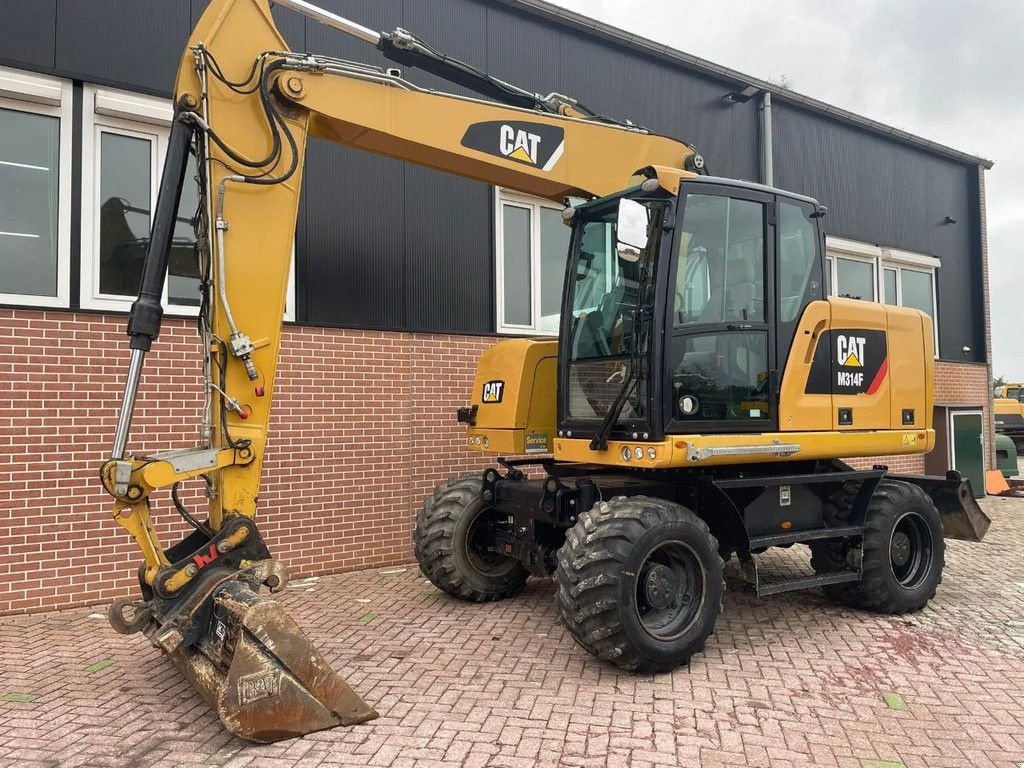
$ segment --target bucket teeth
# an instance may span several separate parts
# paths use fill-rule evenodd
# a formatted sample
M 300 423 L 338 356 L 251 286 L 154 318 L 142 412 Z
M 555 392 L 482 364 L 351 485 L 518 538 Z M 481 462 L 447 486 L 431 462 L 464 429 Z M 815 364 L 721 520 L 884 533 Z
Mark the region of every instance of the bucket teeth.
M 215 709 L 225 727 L 234 734 L 252 741 L 267 743 L 333 727 L 355 724 L 376 718 L 378 714 L 332 669 L 327 661 L 313 646 L 298 626 L 276 602 L 262 598 L 253 590 L 239 581 L 229 581 L 213 592 L 213 613 L 207 633 L 194 647 L 176 649 L 171 656 L 177 666 Z

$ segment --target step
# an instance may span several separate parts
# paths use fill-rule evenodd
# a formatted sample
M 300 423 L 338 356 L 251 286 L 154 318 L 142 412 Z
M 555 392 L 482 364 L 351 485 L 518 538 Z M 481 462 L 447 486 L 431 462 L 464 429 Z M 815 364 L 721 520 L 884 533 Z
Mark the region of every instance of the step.
M 796 543 L 800 543 L 817 540 L 861 536 L 863 532 L 861 526 L 852 526 L 848 527 L 837 527 L 803 530 L 750 538 L 750 550 L 757 549 L 763 547 L 779 546 Z
M 786 592 L 825 586 L 827 585 L 860 581 L 862 575 L 856 571 L 837 571 L 796 579 L 766 584 L 757 584 L 756 593 L 760 597 Z

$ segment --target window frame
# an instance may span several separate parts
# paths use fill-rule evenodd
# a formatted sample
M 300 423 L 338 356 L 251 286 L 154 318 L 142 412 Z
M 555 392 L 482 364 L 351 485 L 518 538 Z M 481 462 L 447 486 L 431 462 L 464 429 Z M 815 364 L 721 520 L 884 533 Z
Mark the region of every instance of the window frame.
M 73 92 L 71 81 L 29 73 L 15 69 L 0 67 L 0 108 L 48 117 L 56 117 L 59 121 L 56 262 L 56 282 L 53 296 L 0 292 L 0 305 L 25 306 L 47 308 L 68 308 L 70 299 L 70 277 L 72 186 Z
M 499 187 L 494 187 L 495 211 L 495 328 L 497 334 L 522 336 L 526 335 L 550 337 L 559 335 L 558 328 L 549 331 L 541 329 L 542 313 L 542 286 L 541 209 L 549 209 L 560 213 L 564 208 L 552 201 Z M 503 214 L 505 205 L 530 209 L 530 273 L 531 323 L 527 325 L 505 323 L 504 240 Z M 563 308 L 559 301 L 559 326 Z M 563 288 L 561 284 L 558 289 L 561 296 Z
M 82 143 L 83 182 L 81 192 L 81 231 L 80 306 L 85 309 L 113 312 L 128 312 L 136 297 L 100 293 L 99 252 L 100 224 L 101 138 L 103 132 L 151 141 L 151 217 L 155 210 L 173 117 L 173 106 L 169 100 L 87 84 L 83 88 Z M 295 245 L 293 239 L 284 317 L 284 321 L 295 321 Z M 200 307 L 173 303 L 168 300 L 168 281 L 165 280 L 161 303 L 167 316 L 196 317 Z
M 827 236 L 826 241 L 826 268 L 831 289 L 828 295 L 838 297 L 837 272 L 837 258 L 873 263 L 875 303 L 886 304 L 885 297 L 884 272 L 888 270 L 896 270 L 896 304 L 891 306 L 903 306 L 902 275 L 903 270 L 929 274 L 931 278 L 933 314 L 932 319 L 934 339 L 935 358 L 939 359 L 939 313 L 937 285 L 940 260 L 936 257 L 904 250 L 883 247 L 837 237 Z

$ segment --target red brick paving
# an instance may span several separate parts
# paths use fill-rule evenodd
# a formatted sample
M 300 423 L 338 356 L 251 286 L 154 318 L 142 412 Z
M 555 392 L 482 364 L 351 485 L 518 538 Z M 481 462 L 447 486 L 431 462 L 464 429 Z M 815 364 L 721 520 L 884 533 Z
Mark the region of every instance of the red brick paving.
M 228 768 L 303 768 L 343 766 L 665 766 L 976 766 L 1017 766 L 1024 757 L 1024 500 L 986 500 L 994 524 L 984 545 L 950 542 L 945 581 L 931 607 L 911 617 L 887 618 L 832 606 L 817 593 L 794 593 L 759 600 L 741 592 L 735 563 L 728 568 L 730 589 L 715 637 L 689 667 L 664 676 L 632 676 L 598 662 L 576 647 L 556 621 L 550 581 L 535 581 L 516 599 L 492 605 L 465 605 L 438 594 L 412 567 L 343 574 L 287 590 L 281 600 L 350 683 L 378 708 L 382 717 L 371 723 L 266 746 L 253 746 L 227 735 L 203 702 L 142 636 L 117 636 L 93 608 L 0 618 L 0 696 L 23 693 L 31 702 L 0 701 L 0 764 L 15 766 L 99 766 L 210 765 Z M 788 570 L 802 553 L 796 548 L 763 556 L 765 572 Z M 895 693 L 904 709 L 891 709 L 883 697 Z M 114 663 L 91 673 L 86 667 L 108 659 Z

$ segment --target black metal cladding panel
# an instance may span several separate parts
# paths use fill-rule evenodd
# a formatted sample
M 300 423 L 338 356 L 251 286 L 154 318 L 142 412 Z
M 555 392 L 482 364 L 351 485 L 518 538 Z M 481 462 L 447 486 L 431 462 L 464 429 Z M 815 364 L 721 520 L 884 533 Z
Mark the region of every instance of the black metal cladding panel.
M 303 188 L 304 202 L 297 243 L 296 284 L 301 295 L 299 321 L 317 324 L 388 328 L 404 328 L 403 297 L 405 224 L 404 166 L 399 162 L 320 140 L 310 139 Z M 305 20 L 307 49 L 312 52 L 382 65 L 386 62 L 371 46 L 311 20 Z M 383 29 L 401 25 L 401 0 L 390 0 L 373 4 L 343 0 L 322 0 L 316 4 L 370 28 Z
M 938 273 L 939 354 L 943 359 L 977 361 L 984 360 L 984 318 L 977 226 L 972 211 L 978 206 L 976 168 L 957 163 L 776 101 L 773 105 L 775 185 L 816 198 L 830 209 L 825 224 L 827 233 L 864 242 L 903 249 L 938 257 L 941 263 Z M 956 224 L 944 224 L 946 216 L 956 219 Z M 969 355 L 962 352 L 963 346 L 972 347 Z
M 302 251 L 297 263 L 296 282 L 304 297 L 305 316 L 299 315 L 298 321 L 317 324 L 396 329 L 404 327 L 403 304 L 404 256 L 406 221 L 403 188 L 404 166 L 400 162 L 310 139 L 304 182 L 305 207 L 298 247 Z
M 405 233 L 405 285 L 406 323 L 409 330 L 463 333 L 491 333 L 494 329 L 494 237 L 490 197 L 493 193 L 490 186 L 410 165 L 406 170 Z
M 116 85 L 155 93 L 170 94 L 184 46 L 191 28 L 190 0 L 75 0 L 60 3 L 56 24 L 56 69 L 87 81 Z
M 0 24 L 0 60 L 15 66 L 22 65 L 33 68 L 51 70 L 55 65 L 55 46 L 56 0 L 5 0 L 2 5 L 2 20 Z
M 501 79 L 527 89 L 540 93 L 560 92 L 586 100 L 586 94 L 568 94 L 560 65 L 560 53 L 561 37 L 564 32 L 560 27 L 509 7 L 492 3 L 487 5 L 487 39 L 478 43 L 486 46 L 486 61 L 477 63 L 486 65 L 486 71 Z M 460 0 L 461 5 L 468 0 Z
M 405 175 L 405 323 L 410 330 L 467 333 L 493 332 L 494 240 L 490 186 L 431 169 L 408 166 Z M 486 66 L 486 8 L 464 0 L 405 0 L 403 24 L 437 49 L 482 68 Z M 412 68 L 403 74 L 420 86 L 473 96 L 470 90 L 456 87 L 440 78 Z
M 312 20 L 306 19 L 306 41 L 309 52 L 333 55 L 356 61 L 383 67 L 392 66 L 385 57 L 369 44 Z M 389 31 L 403 25 L 403 0 L 378 0 L 372 3 L 361 0 L 317 0 L 316 5 L 361 25 L 377 31 Z
M 721 98 L 734 89 L 731 85 L 706 78 L 646 56 L 613 46 L 579 32 L 566 31 L 561 34 L 559 66 L 563 74 L 566 93 L 581 100 L 592 110 L 618 118 L 627 118 L 659 133 L 678 138 L 696 146 L 706 160 L 712 174 L 758 181 L 759 162 L 757 101 L 752 100 L 744 104 L 727 105 Z

